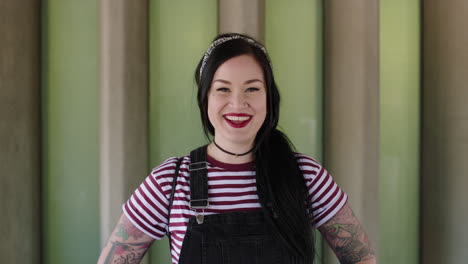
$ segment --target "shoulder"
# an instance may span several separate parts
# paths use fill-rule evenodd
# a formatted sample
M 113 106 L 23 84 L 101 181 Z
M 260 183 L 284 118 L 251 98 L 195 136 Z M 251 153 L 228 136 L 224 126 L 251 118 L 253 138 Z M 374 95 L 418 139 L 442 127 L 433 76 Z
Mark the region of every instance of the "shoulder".
M 152 179 L 157 181 L 160 184 L 165 182 L 172 181 L 173 176 L 175 172 L 177 162 L 178 162 L 179 158 L 182 158 L 181 165 L 180 164 L 181 168 L 185 164 L 191 163 L 190 162 L 190 157 L 188 154 L 187 156 L 181 157 L 172 157 L 168 158 L 163 162 L 157 166 L 152 169 L 150 175 L 149 175 Z
M 319 161 L 305 154 L 299 153 L 295 153 L 296 158 L 298 166 L 301 171 L 306 182 L 309 188 L 314 188 L 318 185 L 324 184 L 325 182 L 329 182 L 333 181 L 332 177 Z
M 149 174 L 146 178 L 141 184 L 137 191 L 141 190 L 147 195 L 153 197 L 157 196 L 161 199 L 170 197 L 169 196 L 174 177 L 177 162 L 179 159 L 179 157 L 172 157 L 168 158 L 157 166 L 153 168 Z M 183 170 L 182 168 L 184 163 L 189 163 L 189 156 L 183 156 L 179 171 Z
M 294 153 L 295 155 L 298 166 L 304 175 L 309 174 L 317 175 L 319 173 L 324 169 L 321 163 L 319 162 L 315 159 L 305 154 L 299 153 Z
M 295 152 L 294 154 L 298 163 L 306 163 L 303 165 L 308 165 L 316 167 L 321 167 L 322 165 L 315 159 L 308 155 L 301 153 L 299 153 Z
M 152 169 L 150 175 L 154 176 L 152 177 L 157 177 L 169 171 L 174 170 L 178 157 L 170 157 L 160 164 Z

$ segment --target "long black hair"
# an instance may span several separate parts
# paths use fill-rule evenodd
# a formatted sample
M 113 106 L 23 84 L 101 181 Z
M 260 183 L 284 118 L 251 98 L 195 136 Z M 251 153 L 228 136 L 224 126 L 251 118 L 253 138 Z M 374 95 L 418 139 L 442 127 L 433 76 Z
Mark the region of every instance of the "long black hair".
M 307 192 L 304 178 L 298 166 L 292 145 L 286 135 L 278 130 L 280 95 L 275 82 L 269 57 L 261 44 L 250 37 L 235 33 L 221 34 L 213 40 L 219 44 L 208 51 L 209 56 L 205 55 L 200 61 L 195 72 L 195 78 L 198 88 L 197 98 L 200 111 L 202 124 L 207 137 L 214 134 L 214 128 L 208 119 L 208 95 L 213 77 L 216 71 L 223 63 L 232 58 L 242 55 L 252 55 L 262 68 L 267 90 L 267 114 L 264 122 L 256 135 L 254 151 L 256 170 L 257 191 L 265 216 L 274 227 L 279 238 L 291 252 L 308 263 L 312 263 L 314 254 L 313 240 L 306 200 Z

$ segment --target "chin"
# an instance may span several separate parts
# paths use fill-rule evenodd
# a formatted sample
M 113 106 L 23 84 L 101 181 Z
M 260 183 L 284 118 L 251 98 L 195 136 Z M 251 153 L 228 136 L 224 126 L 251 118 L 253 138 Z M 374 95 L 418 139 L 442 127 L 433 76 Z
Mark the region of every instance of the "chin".
M 242 137 L 233 137 L 228 139 L 232 144 L 243 145 L 252 143 L 255 139 L 255 138 L 248 137 L 250 138 Z

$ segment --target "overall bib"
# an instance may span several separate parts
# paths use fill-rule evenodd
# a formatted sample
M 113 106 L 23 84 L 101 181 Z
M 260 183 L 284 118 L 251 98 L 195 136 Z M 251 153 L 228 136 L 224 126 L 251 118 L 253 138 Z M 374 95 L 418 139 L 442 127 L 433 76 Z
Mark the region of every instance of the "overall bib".
M 204 216 L 201 211 L 209 206 L 208 197 L 208 182 L 206 160 L 206 145 L 191 152 L 191 163 L 189 167 L 190 175 L 190 198 L 189 207 L 197 211 L 197 215 L 189 220 L 178 264 L 303 264 L 308 263 L 292 254 L 276 236 L 274 228 L 265 217 L 263 210 L 252 212 L 233 212 Z M 169 213 L 172 205 L 173 195 L 176 180 L 174 181 L 169 204 Z M 179 164 L 178 162 L 176 169 L 176 178 Z

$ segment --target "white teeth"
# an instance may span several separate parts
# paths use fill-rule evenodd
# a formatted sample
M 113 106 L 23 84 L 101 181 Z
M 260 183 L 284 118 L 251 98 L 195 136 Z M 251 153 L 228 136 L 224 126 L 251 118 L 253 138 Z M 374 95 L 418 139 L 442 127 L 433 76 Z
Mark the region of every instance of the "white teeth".
M 245 121 L 251 118 L 248 116 L 225 116 L 226 119 L 233 121 Z

